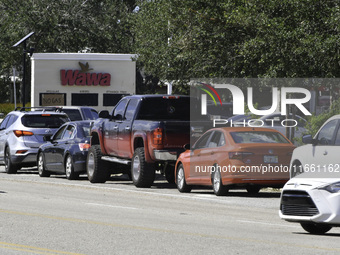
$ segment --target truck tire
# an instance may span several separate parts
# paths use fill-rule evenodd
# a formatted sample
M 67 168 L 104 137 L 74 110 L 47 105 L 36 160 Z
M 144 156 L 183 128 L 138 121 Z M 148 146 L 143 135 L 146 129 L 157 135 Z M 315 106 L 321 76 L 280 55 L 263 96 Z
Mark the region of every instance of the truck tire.
M 89 148 L 86 165 L 86 167 L 88 178 L 88 180 L 92 183 L 105 183 L 109 177 L 110 176 L 110 172 L 108 171 L 106 162 L 101 159 L 102 155 L 100 145 L 94 145 Z
M 133 184 L 137 187 L 147 188 L 151 186 L 153 184 L 155 177 L 155 170 L 152 164 L 147 163 L 145 159 L 145 155 L 144 148 L 140 147 L 135 150 L 132 160 L 131 169 L 131 174 L 133 182 Z

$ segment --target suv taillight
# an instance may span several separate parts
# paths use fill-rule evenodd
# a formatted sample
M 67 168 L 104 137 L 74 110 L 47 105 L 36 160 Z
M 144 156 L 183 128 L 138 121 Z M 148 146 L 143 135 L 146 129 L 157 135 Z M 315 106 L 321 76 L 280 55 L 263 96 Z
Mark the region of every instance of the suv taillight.
M 155 145 L 159 145 L 163 144 L 163 132 L 161 128 L 156 128 L 158 129 L 153 130 L 153 142 Z
M 17 137 L 26 136 L 30 136 L 34 135 L 33 132 L 27 131 L 17 130 L 12 131 L 14 132 L 14 133 Z

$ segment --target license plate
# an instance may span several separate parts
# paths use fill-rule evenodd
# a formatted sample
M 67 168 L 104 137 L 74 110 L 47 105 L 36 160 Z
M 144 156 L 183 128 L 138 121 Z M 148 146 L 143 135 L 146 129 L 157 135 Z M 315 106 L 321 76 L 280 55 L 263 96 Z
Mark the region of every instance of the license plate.
M 265 154 L 264 159 L 264 163 L 278 163 L 278 156 L 266 156 Z

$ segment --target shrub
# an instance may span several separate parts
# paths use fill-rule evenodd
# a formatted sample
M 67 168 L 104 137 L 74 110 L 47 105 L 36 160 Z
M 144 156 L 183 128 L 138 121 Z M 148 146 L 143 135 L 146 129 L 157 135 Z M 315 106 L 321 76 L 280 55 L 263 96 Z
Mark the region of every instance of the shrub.
M 4 115 L 8 115 L 7 114 L 15 109 L 15 105 L 12 103 L 4 103 L 0 104 L 0 113 L 3 113 Z M 17 104 L 17 108 L 19 106 L 23 106 L 21 104 Z M 30 107 L 30 104 L 27 104 L 26 107 Z

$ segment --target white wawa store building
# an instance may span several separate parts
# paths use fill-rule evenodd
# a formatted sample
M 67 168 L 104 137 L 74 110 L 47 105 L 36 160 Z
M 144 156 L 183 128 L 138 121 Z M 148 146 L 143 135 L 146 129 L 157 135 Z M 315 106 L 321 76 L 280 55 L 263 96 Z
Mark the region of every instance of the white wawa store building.
M 136 80 L 136 62 L 131 59 L 136 55 L 126 54 L 108 54 L 86 53 L 34 53 L 31 59 L 32 63 L 31 98 L 31 107 L 44 106 L 90 106 L 98 110 L 106 109 L 110 111 L 123 96 L 129 94 L 135 94 Z

